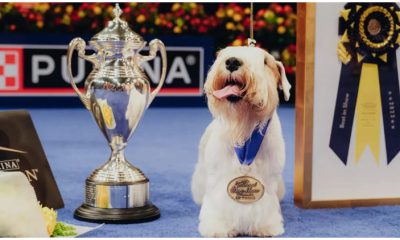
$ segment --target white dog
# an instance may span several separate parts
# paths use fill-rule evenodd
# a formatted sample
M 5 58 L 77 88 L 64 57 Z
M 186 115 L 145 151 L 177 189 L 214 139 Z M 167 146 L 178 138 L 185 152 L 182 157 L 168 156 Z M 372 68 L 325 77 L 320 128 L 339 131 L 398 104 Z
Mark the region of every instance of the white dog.
M 199 149 L 199 157 L 192 180 L 192 194 L 195 202 L 202 205 L 199 218 L 199 232 L 205 237 L 231 237 L 239 235 L 246 235 L 266 237 L 279 235 L 284 232 L 283 223 L 279 200 L 283 199 L 284 191 L 284 183 L 282 177 L 282 172 L 285 160 L 285 151 L 280 122 L 276 110 L 279 100 L 277 88 L 283 89 L 285 100 L 289 99 L 291 86 L 286 77 L 282 63 L 277 61 L 265 50 L 255 47 L 227 47 L 219 52 L 215 62 L 209 71 L 205 85 L 205 90 L 208 100 L 208 105 L 214 119 L 207 128 L 201 139 Z M 244 175 L 248 175 L 260 181 L 264 187 L 264 193 L 260 199 L 252 203 L 240 203 L 231 198 L 227 191 L 228 184 L 234 179 Z M 236 156 L 234 147 L 243 145 L 256 129 L 261 129 L 267 125 L 268 129 L 262 139 L 261 145 L 253 163 L 247 167 L 243 167 Z

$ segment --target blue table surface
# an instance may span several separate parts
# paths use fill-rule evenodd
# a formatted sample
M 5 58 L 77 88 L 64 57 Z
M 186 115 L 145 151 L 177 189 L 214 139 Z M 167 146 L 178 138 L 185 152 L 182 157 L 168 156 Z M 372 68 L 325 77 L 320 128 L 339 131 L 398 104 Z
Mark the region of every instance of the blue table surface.
M 197 149 L 199 140 L 211 117 L 207 108 L 150 108 L 145 114 L 126 150 L 127 159 L 133 164 L 143 170 L 151 182 L 151 201 L 161 209 L 161 218 L 153 222 L 137 224 L 107 224 L 101 228 L 84 235 L 84 237 L 200 237 L 197 230 L 199 207 L 192 202 L 190 187 L 191 177 L 197 158 Z M 72 213 L 84 200 L 84 181 L 89 174 L 108 159 L 110 151 L 106 141 L 87 110 L 81 109 L 31 109 L 31 114 L 65 203 L 65 208 L 58 210 L 58 219 L 73 224 L 88 226 L 95 226 L 96 224 L 75 220 Z M 308 210 L 297 208 L 293 202 L 294 144 L 295 113 L 292 107 L 280 107 L 279 112 L 282 123 L 286 146 L 287 159 L 284 174 L 287 190 L 286 195 L 282 203 L 282 209 L 285 221 L 285 237 L 400 237 L 400 207 L 394 206 L 365 207 L 332 209 L 318 209 Z

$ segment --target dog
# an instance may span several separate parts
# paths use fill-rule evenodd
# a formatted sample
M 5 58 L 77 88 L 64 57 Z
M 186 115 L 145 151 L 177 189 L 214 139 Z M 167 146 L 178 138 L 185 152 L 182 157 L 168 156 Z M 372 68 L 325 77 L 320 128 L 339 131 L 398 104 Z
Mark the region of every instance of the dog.
M 280 235 L 284 233 L 283 219 L 280 207 L 280 201 L 284 197 L 285 188 L 282 175 L 285 159 L 285 147 L 279 118 L 276 111 L 279 101 L 278 87 L 282 90 L 286 101 L 289 99 L 291 86 L 286 77 L 283 64 L 275 60 L 273 56 L 261 48 L 249 46 L 228 47 L 221 50 L 217 53 L 217 57 L 208 74 L 204 88 L 207 98 L 209 110 L 214 118 L 206 129 L 200 141 L 198 161 L 193 174 L 191 187 L 193 200 L 201 206 L 199 217 L 199 231 L 202 236 L 209 237 L 232 237 L 240 235 L 246 235 L 263 237 Z M 261 182 L 264 187 L 263 195 L 258 201 L 246 204 L 238 202 L 231 198 L 227 192 L 227 185 L 234 179 L 245 174 L 251 176 Z M 234 146 L 242 146 L 255 130 L 265 128 L 267 124 L 268 129 L 262 139 L 261 145 L 253 163 L 246 167 L 247 172 L 243 172 L 243 167 L 235 154 Z

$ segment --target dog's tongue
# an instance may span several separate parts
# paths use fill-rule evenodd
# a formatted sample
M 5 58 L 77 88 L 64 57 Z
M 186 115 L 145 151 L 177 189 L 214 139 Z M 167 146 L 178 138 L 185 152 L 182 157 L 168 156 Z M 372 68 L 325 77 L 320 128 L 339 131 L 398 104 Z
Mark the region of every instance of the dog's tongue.
M 218 90 L 213 92 L 213 94 L 216 98 L 221 99 L 225 98 L 232 95 L 239 96 L 240 94 L 240 90 L 238 86 L 236 85 L 228 85 L 222 89 Z

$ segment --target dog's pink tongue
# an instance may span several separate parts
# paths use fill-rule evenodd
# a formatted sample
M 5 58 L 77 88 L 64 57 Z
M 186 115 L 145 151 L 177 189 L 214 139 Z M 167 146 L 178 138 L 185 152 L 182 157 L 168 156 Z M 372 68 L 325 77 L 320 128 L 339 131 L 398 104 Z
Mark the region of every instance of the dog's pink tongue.
M 216 98 L 221 99 L 225 98 L 231 95 L 239 96 L 240 94 L 240 90 L 238 86 L 236 85 L 228 85 L 222 89 L 218 90 L 213 92 L 213 94 Z

